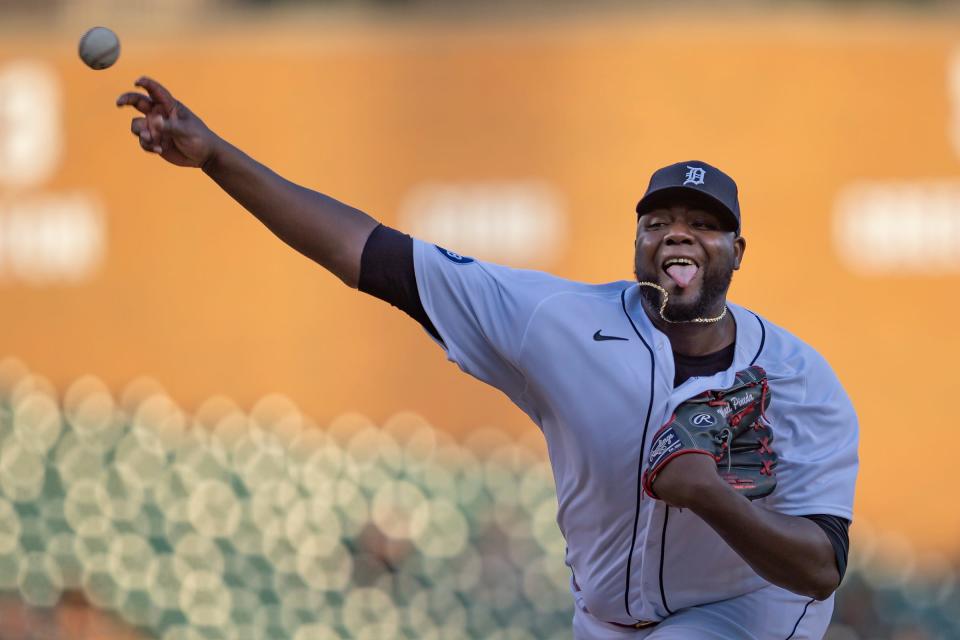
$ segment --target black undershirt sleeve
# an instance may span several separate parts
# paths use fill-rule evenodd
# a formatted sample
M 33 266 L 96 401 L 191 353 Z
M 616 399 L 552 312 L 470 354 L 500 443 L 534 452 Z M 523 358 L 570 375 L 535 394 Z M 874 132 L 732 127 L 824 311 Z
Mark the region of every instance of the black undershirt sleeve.
M 426 313 L 419 295 L 416 279 L 413 254 L 413 240 L 410 236 L 381 224 L 372 231 L 365 244 L 361 258 L 361 268 L 358 289 L 387 302 L 403 311 L 419 323 L 435 338 L 442 341 L 436 329 Z
M 734 343 L 726 348 L 711 354 L 700 356 L 687 356 L 674 352 L 675 374 L 674 387 L 678 386 L 691 377 L 698 376 L 709 376 L 729 368 L 733 362 L 734 354 Z M 847 564 L 849 544 L 848 528 L 850 523 L 846 519 L 831 515 L 814 514 L 802 516 L 814 522 L 825 532 L 833 547 L 840 579 L 844 576 Z
M 818 524 L 826 534 L 834 549 L 839 577 L 842 582 L 847 565 L 849 543 L 848 531 L 850 523 L 847 519 L 838 516 L 817 514 L 802 516 Z

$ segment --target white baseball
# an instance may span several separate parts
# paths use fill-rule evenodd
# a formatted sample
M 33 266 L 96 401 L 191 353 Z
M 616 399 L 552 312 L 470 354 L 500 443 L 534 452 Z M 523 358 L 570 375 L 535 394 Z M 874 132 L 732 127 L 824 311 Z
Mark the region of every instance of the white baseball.
M 115 63 L 119 56 L 120 50 L 120 44 L 117 35 L 108 28 L 97 26 L 87 31 L 81 38 L 79 44 L 79 56 L 88 67 L 97 70 L 106 69 Z

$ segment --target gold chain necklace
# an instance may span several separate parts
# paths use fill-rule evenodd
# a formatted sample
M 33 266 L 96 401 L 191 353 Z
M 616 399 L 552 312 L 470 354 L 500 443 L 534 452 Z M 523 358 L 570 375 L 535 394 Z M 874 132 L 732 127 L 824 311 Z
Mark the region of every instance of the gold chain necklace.
M 647 281 L 640 281 L 637 285 L 651 287 L 657 289 L 662 295 L 662 301 L 659 310 L 660 318 L 665 322 L 673 324 L 692 323 L 714 323 L 718 322 L 724 318 L 727 312 L 726 304 L 720 315 L 713 318 L 697 318 L 686 321 L 674 321 L 669 319 L 665 316 L 664 311 L 668 302 L 669 293 L 661 286 L 655 283 Z

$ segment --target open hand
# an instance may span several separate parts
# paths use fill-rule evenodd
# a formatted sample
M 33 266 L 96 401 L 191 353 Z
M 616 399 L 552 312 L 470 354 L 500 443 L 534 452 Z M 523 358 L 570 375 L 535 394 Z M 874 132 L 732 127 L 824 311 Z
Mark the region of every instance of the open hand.
M 163 159 L 175 165 L 191 167 L 202 167 L 212 158 L 219 138 L 195 115 L 184 105 L 173 97 L 167 89 L 157 82 L 147 77 L 140 77 L 134 85 L 145 89 L 147 93 L 129 92 L 123 94 L 115 101 L 118 107 L 130 104 L 144 116 L 132 118 L 130 131 L 139 138 L 140 145 L 145 151 L 159 154 Z

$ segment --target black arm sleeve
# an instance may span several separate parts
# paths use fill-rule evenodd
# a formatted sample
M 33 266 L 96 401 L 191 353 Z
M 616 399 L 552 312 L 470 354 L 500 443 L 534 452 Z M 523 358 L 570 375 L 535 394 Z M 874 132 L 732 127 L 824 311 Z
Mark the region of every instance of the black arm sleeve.
M 848 520 L 837 516 L 816 514 L 803 516 L 815 523 L 823 529 L 830 541 L 834 549 L 839 575 L 841 582 L 844 576 L 847 565 L 849 542 L 848 530 L 850 523 Z
M 413 240 L 410 236 L 381 224 L 372 231 L 365 244 L 361 258 L 361 268 L 358 289 L 383 300 L 403 311 L 419 323 L 437 340 L 441 340 L 436 329 L 424 310 L 417 287 L 413 254 Z

